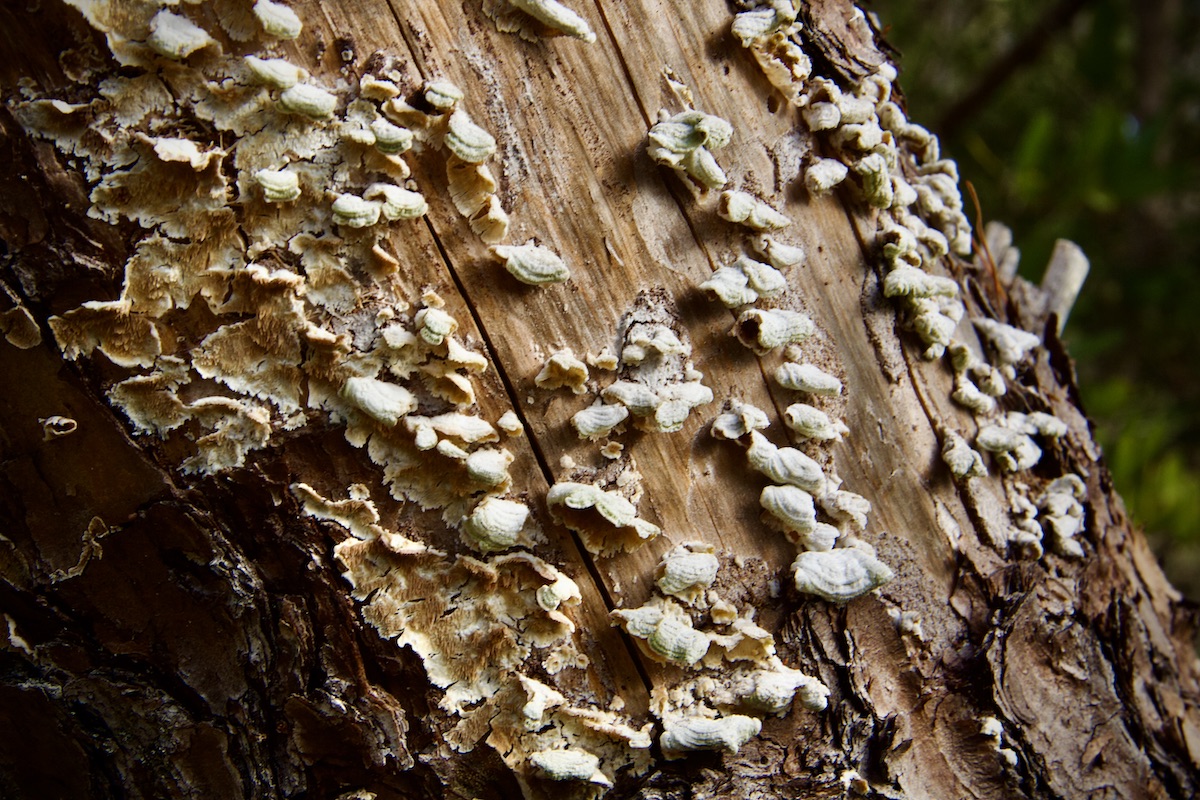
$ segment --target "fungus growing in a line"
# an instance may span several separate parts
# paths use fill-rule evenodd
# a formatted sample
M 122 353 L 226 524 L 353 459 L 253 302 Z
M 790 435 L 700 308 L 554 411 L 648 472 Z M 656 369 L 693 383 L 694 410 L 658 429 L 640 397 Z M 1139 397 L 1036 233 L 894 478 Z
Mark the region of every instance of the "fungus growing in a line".
M 791 220 L 763 201 L 743 191 L 725 191 L 720 196 L 717 213 L 726 220 L 743 225 L 756 231 L 777 230 L 790 224 Z

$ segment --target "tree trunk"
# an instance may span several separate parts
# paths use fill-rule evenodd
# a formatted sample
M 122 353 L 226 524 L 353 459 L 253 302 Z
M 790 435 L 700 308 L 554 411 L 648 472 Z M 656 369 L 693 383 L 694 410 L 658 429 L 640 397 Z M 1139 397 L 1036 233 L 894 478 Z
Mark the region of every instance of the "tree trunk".
M 1197 794 L 1200 736 L 1192 614 L 1129 523 L 1092 440 L 1058 331 L 1073 292 L 1057 266 L 1041 290 L 1012 277 L 999 248 L 968 263 L 953 166 L 904 116 L 873 30 L 842 0 L 807 3 L 795 28 L 781 3 L 731 27 L 737 9 L 716 0 L 678 6 L 656 0 L 573 4 L 576 18 L 547 1 L 295 3 L 298 21 L 267 0 L 219 0 L 207 5 L 47 0 L 3 11 L 0 219 L 8 342 L 0 347 L 3 499 L 0 793 L 7 797 L 834 797 L 1188 797 Z M 626 420 L 579 435 L 593 401 Z M 812 364 L 799 392 L 776 382 L 784 362 Z M 837 161 L 851 172 L 831 193 L 816 184 Z M 978 463 L 967 442 L 995 451 Z

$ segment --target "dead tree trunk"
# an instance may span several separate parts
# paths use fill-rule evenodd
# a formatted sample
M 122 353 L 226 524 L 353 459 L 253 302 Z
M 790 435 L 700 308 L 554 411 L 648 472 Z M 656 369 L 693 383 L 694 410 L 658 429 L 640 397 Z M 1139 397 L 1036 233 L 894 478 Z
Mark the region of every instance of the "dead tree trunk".
M 1089 433 L 1058 331 L 1072 291 L 1015 282 L 997 242 L 973 262 L 954 169 L 924 130 L 909 123 L 872 28 L 847 1 L 760 4 L 753 12 L 721 2 L 490 0 L 462 3 L 277 2 L 232 0 L 160 6 L 148 0 L 47 0 L 3 8 L 0 205 L 5 313 L 0 611 L 7 627 L 0 654 L 0 793 L 7 797 L 709 797 L 1195 797 L 1200 740 L 1192 618 L 1125 517 Z

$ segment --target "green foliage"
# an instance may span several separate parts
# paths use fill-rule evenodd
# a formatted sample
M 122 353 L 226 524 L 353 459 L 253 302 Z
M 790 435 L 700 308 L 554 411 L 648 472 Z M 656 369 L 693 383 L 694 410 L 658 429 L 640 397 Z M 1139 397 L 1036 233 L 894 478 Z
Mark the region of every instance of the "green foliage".
M 1195 597 L 1200 595 L 1200 327 L 1195 321 L 1200 292 L 1200 7 L 1156 0 L 1135 4 L 1098 0 L 1085 4 L 1050 36 L 1046 46 L 993 86 L 986 102 L 969 115 L 953 117 L 954 105 L 977 88 L 990 66 L 1040 28 L 1057 1 L 997 0 L 975 3 L 945 3 L 938 0 L 875 0 L 873 4 L 890 42 L 900 50 L 901 82 L 909 100 L 910 116 L 942 134 L 943 151 L 958 159 L 962 176 L 976 187 L 985 217 L 1009 224 L 1022 251 L 1022 274 L 1037 281 L 1058 237 L 1077 241 L 1088 255 L 1093 268 L 1065 334 L 1077 362 L 1084 404 L 1094 420 L 1118 489 L 1162 552 L 1173 580 Z

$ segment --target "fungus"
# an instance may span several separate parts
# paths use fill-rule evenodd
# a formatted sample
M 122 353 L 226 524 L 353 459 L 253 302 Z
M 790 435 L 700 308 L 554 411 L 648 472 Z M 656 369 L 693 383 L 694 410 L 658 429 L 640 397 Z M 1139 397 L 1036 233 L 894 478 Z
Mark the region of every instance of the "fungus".
M 299 176 L 293 171 L 260 169 L 253 174 L 254 179 L 262 188 L 266 202 L 271 203 L 291 202 L 299 198 L 301 191 L 299 185 Z
M 423 88 L 424 99 L 432 106 L 442 112 L 448 111 L 465 97 L 464 92 L 455 84 L 447 80 L 438 79 L 426 82 Z
M 822 494 L 825 487 L 825 477 L 818 463 L 798 450 L 788 447 L 778 448 L 757 431 L 751 431 L 751 444 L 747 452 L 747 457 L 751 466 L 777 484 L 786 484 L 796 486 L 814 495 Z
M 539 373 L 533 381 L 539 388 L 550 390 L 562 387 L 570 388 L 573 393 L 578 395 L 586 392 L 586 383 L 589 376 L 587 366 L 584 362 L 575 357 L 570 347 L 554 352 L 548 359 Z
M 865 530 L 867 523 L 867 518 L 872 509 L 871 503 L 864 497 L 856 493 L 839 489 L 819 496 L 818 500 L 825 513 L 837 520 L 851 525 L 859 531 Z M 829 483 L 836 483 L 836 478 Z
M 1084 554 L 1082 546 L 1075 538 L 1084 525 L 1084 510 L 1082 504 L 1087 495 L 1087 488 L 1081 478 L 1074 474 L 1066 474 L 1051 482 L 1037 502 L 1039 521 L 1043 530 L 1049 534 L 1051 549 L 1063 557 L 1082 558 Z
M 761 235 L 752 240 L 753 249 L 771 265 L 780 270 L 800 266 L 805 260 L 805 252 L 802 247 L 787 244 L 777 241 L 768 235 Z
M 418 328 L 418 334 L 421 340 L 432 346 L 439 346 L 458 329 L 458 324 L 454 317 L 437 307 L 426 307 L 417 312 L 414 319 L 414 323 Z
M 946 436 L 942 448 L 942 458 L 956 478 L 964 479 L 974 477 L 986 477 L 988 473 L 980 453 L 971 448 L 964 438 L 951 430 Z
M 840 420 L 834 421 L 826 414 L 813 406 L 801 403 L 797 403 L 788 406 L 785 412 L 785 424 L 802 439 L 812 439 L 820 441 L 840 441 L 843 435 L 850 431 Z
M 524 433 L 524 426 L 519 417 L 514 411 L 510 409 L 502 414 L 495 424 L 503 431 L 510 436 L 516 436 Z
M 1028 469 L 1037 464 L 1041 457 L 1042 451 L 1029 435 L 1021 431 L 996 425 L 990 425 L 981 428 L 976 437 L 976 445 L 982 449 L 993 453 L 1004 470 L 1008 472 L 1014 472 Z
M 504 32 L 518 32 L 522 38 L 532 41 L 542 36 L 566 35 L 588 43 L 593 43 L 597 37 L 584 19 L 556 0 L 487 0 L 484 4 L 484 10 L 496 23 L 498 29 Z
M 332 205 L 333 220 L 336 224 L 354 228 L 361 228 L 376 224 L 379 220 L 383 206 L 381 202 L 367 200 L 361 197 L 351 194 L 340 194 Z
M 397 155 L 408 151 L 413 145 L 414 135 L 409 129 L 396 125 L 386 119 L 380 117 L 371 122 L 369 127 L 375 138 L 374 145 L 380 152 L 389 155 Z
M 465 463 L 468 479 L 494 490 L 498 487 L 508 486 L 511 481 L 509 469 L 515 458 L 509 450 L 502 448 L 481 448 L 470 453 L 465 459 Z
M 529 514 L 529 508 L 522 503 L 492 496 L 488 496 L 479 502 L 462 524 L 462 529 L 469 543 L 485 553 L 508 549 L 517 543 Z
M 721 193 L 718 206 L 718 213 L 723 219 L 740 224 L 757 231 L 774 230 L 785 227 L 790 224 L 791 220 L 763 201 L 746 192 L 729 190 Z
M 58 415 L 53 415 L 46 418 L 42 418 L 38 420 L 43 429 L 43 441 L 50 441 L 67 436 L 75 432 L 78 428 L 78 422 L 74 419 L 69 417 Z
M 451 114 L 443 142 L 447 148 L 456 156 L 464 162 L 474 164 L 482 163 L 496 151 L 496 140 L 482 128 L 474 123 L 465 111 L 458 109 Z
M 184 17 L 162 9 L 150 20 L 150 34 L 146 44 L 159 55 L 175 60 L 183 59 L 192 53 L 216 43 L 205 30 Z
M 659 742 L 665 758 L 674 759 L 689 751 L 708 750 L 723 750 L 734 755 L 747 742 L 761 731 L 761 721 L 757 718 L 740 715 L 732 715 L 714 719 L 696 716 L 689 716 L 666 722 Z
M 762 430 L 770 426 L 769 420 L 765 412 L 750 404 L 735 399 L 728 402 L 726 410 L 715 418 L 711 426 L 711 432 L 714 437 L 719 439 L 736 440 L 740 439 L 752 431 Z
M 578 780 L 585 781 L 609 788 L 613 784 L 599 768 L 599 758 L 590 752 L 574 748 L 543 750 L 532 753 L 529 759 L 535 770 L 542 777 L 555 781 Z
M 550 249 L 530 241 L 523 245 L 511 246 L 496 246 L 491 249 L 496 256 L 504 260 L 507 271 L 524 284 L 541 285 L 564 282 L 570 278 L 570 272 L 560 257 Z
M 26 350 L 35 347 L 41 343 L 42 339 L 41 330 L 33 316 L 25 306 L 17 305 L 12 308 L 0 313 L 0 329 L 8 343 L 19 349 Z
M 812 195 L 822 195 L 829 192 L 846 178 L 848 171 L 847 167 L 837 159 L 823 158 L 818 158 L 805 169 L 804 183 Z
M 622 550 L 633 550 L 662 533 L 658 526 L 637 517 L 636 508 L 630 501 L 616 492 L 602 490 L 597 486 L 572 482 L 559 482 L 550 488 L 547 499 L 550 512 L 554 519 L 577 533 L 586 548 L 592 553 L 607 556 Z
M 372 378 L 350 378 L 342 386 L 342 395 L 372 419 L 390 427 L 395 426 L 401 417 L 416 410 L 416 399 L 411 392 L 401 386 Z
M 243 61 L 256 81 L 272 88 L 283 90 L 291 88 L 309 77 L 308 72 L 284 59 L 277 58 L 265 59 L 251 55 L 244 57 Z
M 813 594 L 834 603 L 843 603 L 867 593 L 890 581 L 894 575 L 887 566 L 865 551 L 856 547 L 845 547 L 824 551 L 806 551 L 799 554 L 792 565 L 796 589 L 802 593 Z
M 638 641 L 644 652 L 652 659 L 681 666 L 693 666 L 708 652 L 711 640 L 708 634 L 693 628 L 691 619 L 683 609 L 671 600 L 655 599 L 648 604 L 637 608 L 615 610 L 611 612 L 612 620 Z
M 368 186 L 363 196 L 367 202 L 377 202 L 383 217 L 390 221 L 415 219 L 428 213 L 428 206 L 424 198 L 420 193 L 408 190 L 392 184 L 375 183 Z M 335 208 L 335 222 L 338 213 Z
M 817 525 L 815 508 L 812 496 L 808 492 L 793 485 L 769 485 L 764 487 L 760 495 L 760 505 L 771 514 L 775 523 L 791 534 L 801 536 L 813 532 Z
M 745 310 L 738 318 L 733 329 L 736 339 L 759 355 L 764 355 L 774 349 L 786 345 L 800 342 L 812 335 L 815 330 L 815 326 L 810 318 L 803 313 L 782 309 L 755 309 Z
M 253 11 L 266 33 L 280 39 L 294 39 L 298 37 L 302 29 L 302 22 L 296 13 L 286 5 L 270 0 L 256 0 Z
M 653 160 L 687 174 L 708 189 L 717 189 L 725 185 L 727 178 L 710 151 L 727 146 L 734 130 L 728 121 L 693 109 L 658 122 L 650 128 L 648 154 Z
M 278 99 L 279 107 L 286 112 L 305 116 L 315 119 L 324 119 L 332 116 L 337 104 L 337 96 L 318 87 L 304 83 L 298 83 L 293 86 L 281 92 Z
M 1042 342 L 1038 336 L 1015 327 L 987 318 L 973 318 L 972 321 L 976 328 L 985 338 L 992 349 L 1005 374 L 1011 377 L 1015 374 L 1015 365 L 1021 362 L 1031 350 L 1039 346 Z
M 655 571 L 656 583 L 661 593 L 675 597 L 690 605 L 696 605 L 715 579 L 719 566 L 719 561 L 713 553 L 713 545 L 697 542 L 689 542 L 671 549 L 663 555 Z
M 593 440 L 606 436 L 618 425 L 628 418 L 629 410 L 622 404 L 608 404 L 598 400 L 592 405 L 576 413 L 571 420 L 580 438 L 585 438 Z
M 785 666 L 776 658 L 770 669 L 756 669 L 738 676 L 731 682 L 733 691 L 738 695 L 744 705 L 758 712 L 769 714 L 780 714 L 787 711 L 798 692 L 802 706 L 811 711 L 822 711 L 827 707 L 830 690 L 822 682 L 799 671 Z
M 783 388 L 821 396 L 836 396 L 842 392 L 842 384 L 840 380 L 811 364 L 801 364 L 789 361 L 779 365 L 774 374 L 775 380 Z

